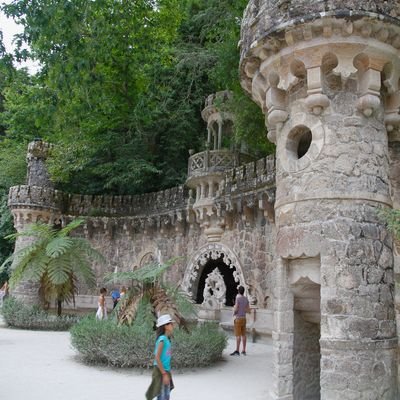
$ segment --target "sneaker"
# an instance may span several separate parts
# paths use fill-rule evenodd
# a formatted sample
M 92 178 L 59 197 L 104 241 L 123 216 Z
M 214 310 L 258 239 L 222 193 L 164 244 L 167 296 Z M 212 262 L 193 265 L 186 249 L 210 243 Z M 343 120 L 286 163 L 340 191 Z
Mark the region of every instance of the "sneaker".
M 235 351 L 229 355 L 233 356 L 240 356 L 240 353 L 238 351 Z
M 243 351 L 240 353 L 244 356 L 246 356 L 246 352 L 244 351 Z

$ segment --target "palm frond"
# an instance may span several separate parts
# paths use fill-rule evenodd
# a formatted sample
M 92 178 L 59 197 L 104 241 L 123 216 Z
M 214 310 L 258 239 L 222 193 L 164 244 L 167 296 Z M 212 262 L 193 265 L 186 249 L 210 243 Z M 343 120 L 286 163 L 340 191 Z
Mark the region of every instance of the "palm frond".
M 162 286 L 156 285 L 151 290 L 151 295 L 150 299 L 151 303 L 154 308 L 156 317 L 163 314 L 170 314 L 175 322 L 182 328 L 188 331 L 187 323 L 186 320 L 182 314 L 178 309 L 177 305 L 172 298 Z
M 13 287 L 22 279 L 25 273 L 27 273 L 30 264 L 36 257 L 41 251 L 43 247 L 43 241 L 39 241 L 29 245 L 15 253 L 12 257 L 12 267 L 13 267 L 10 279 L 10 286 Z
M 72 246 L 75 250 L 76 251 L 80 251 L 81 253 L 86 255 L 90 260 L 94 262 L 103 263 L 105 262 L 105 258 L 101 253 L 101 252 L 96 249 L 92 247 L 91 243 L 89 242 L 85 239 L 73 237 L 69 237 L 72 241 Z
M 176 305 L 181 314 L 187 318 L 195 317 L 197 313 L 197 309 L 193 301 L 186 291 L 181 290 L 180 286 L 173 285 L 166 283 L 161 284 L 161 285 L 168 295 Z
M 36 282 L 40 281 L 43 274 L 44 275 L 45 274 L 50 260 L 48 256 L 46 254 L 40 253 L 35 256 L 37 257 L 32 258 L 27 267 L 28 269 L 29 267 L 29 273 L 27 273 L 27 277 L 32 280 Z
M 47 269 L 49 277 L 51 281 L 54 285 L 61 285 L 65 284 L 68 280 L 71 272 L 71 266 L 67 257 L 62 257 L 62 256 L 55 259 L 51 259 L 48 265 Z
M 8 235 L 4 238 L 14 240 L 20 237 L 29 237 L 41 239 L 45 239 L 49 240 L 57 235 L 57 231 L 53 229 L 50 225 L 40 222 L 28 225 L 26 229 L 20 232 Z
M 137 314 L 139 304 L 141 300 L 141 296 L 135 296 L 127 294 L 122 299 L 117 311 L 118 324 L 126 324 L 130 325 L 134 320 Z
M 69 235 L 70 233 L 81 225 L 85 222 L 85 219 L 83 218 L 77 218 L 69 223 L 57 233 L 59 237 L 64 237 Z
M 73 243 L 72 239 L 69 237 L 56 237 L 48 243 L 46 247 L 46 253 L 49 257 L 54 258 L 55 258 L 59 257 L 67 252 L 72 247 Z
M 182 257 L 174 257 L 161 264 L 156 262 L 151 263 L 147 264 L 140 268 L 134 271 L 118 272 L 114 272 L 106 274 L 104 278 L 105 282 L 107 283 L 116 282 L 114 281 L 123 282 L 129 280 L 137 281 L 143 284 L 148 283 L 153 283 L 157 281 L 164 273 L 164 272 L 180 259 Z
M 83 281 L 87 286 L 92 287 L 96 284 L 96 279 L 94 271 L 91 264 L 83 254 L 81 258 L 71 260 L 72 271 L 79 281 Z

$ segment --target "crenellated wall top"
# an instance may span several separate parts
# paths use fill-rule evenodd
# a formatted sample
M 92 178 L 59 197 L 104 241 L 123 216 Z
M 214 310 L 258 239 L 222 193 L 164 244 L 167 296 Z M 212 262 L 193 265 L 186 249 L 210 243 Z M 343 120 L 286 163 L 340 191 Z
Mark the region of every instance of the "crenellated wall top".
M 87 195 L 67 194 L 57 190 L 35 186 L 22 185 L 10 188 L 8 202 L 9 207 L 14 210 L 23 209 L 31 209 L 52 210 L 64 215 L 77 216 L 110 216 L 114 217 L 135 216 L 150 216 L 167 214 L 173 211 L 187 209 L 190 202 L 191 194 L 188 188 L 182 185 L 165 190 L 141 195 L 123 196 L 101 195 Z M 224 194 L 240 195 L 249 191 L 260 190 L 266 185 L 270 188 L 275 182 L 275 161 L 274 156 L 269 156 L 258 161 L 249 163 L 237 168 L 232 169 L 226 172 L 224 182 Z
M 266 0 L 254 0 L 249 2 L 242 21 L 241 38 L 239 43 L 241 50 L 240 68 L 243 88 L 251 94 L 251 81 L 263 62 L 286 47 L 302 42 L 307 42 L 317 38 L 341 38 L 346 40 L 350 37 L 358 37 L 362 41 L 374 39 L 383 44 L 387 44 L 396 49 L 400 49 L 400 1 L 379 1 L 341 0 L 316 1 L 300 0 L 282 0 L 278 1 Z
M 329 16 L 356 19 L 366 16 L 382 19 L 389 19 L 398 24 L 398 19 L 400 15 L 400 2 L 397 0 L 386 1 L 366 0 L 316 0 L 312 1 L 306 0 L 251 0 L 248 5 L 245 11 L 242 26 L 241 40 L 242 56 L 247 53 L 252 46 L 254 42 L 274 33 L 281 31 L 287 27 Z

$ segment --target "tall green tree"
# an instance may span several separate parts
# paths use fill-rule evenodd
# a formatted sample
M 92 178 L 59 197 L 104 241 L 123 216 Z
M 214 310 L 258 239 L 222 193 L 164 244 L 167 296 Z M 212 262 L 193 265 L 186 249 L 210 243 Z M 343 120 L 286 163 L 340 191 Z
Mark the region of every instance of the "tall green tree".
M 20 141 L 10 138 L 6 138 L 6 123 L 4 119 L 5 111 L 6 94 L 9 88 L 17 78 L 25 75 L 24 71 L 19 72 L 14 68 L 12 55 L 7 52 L 2 39 L 2 33 L 0 29 L 0 168 L 1 172 L 0 177 L 0 265 L 12 252 L 14 247 L 12 242 L 4 239 L 4 237 L 14 232 L 12 216 L 7 206 L 8 194 L 9 187 L 16 184 L 23 183 L 26 175 L 25 152 L 25 144 L 21 145 Z M 8 271 L 4 271 L 0 275 L 0 286 L 4 281 L 8 279 Z
M 206 96 L 218 90 L 232 89 L 235 94 L 228 107 L 236 116 L 236 138 L 252 143 L 255 150 L 266 152 L 264 120 L 260 110 L 241 91 L 238 76 L 238 43 L 241 17 L 247 2 L 243 0 L 121 0 L 100 0 L 93 2 L 78 0 L 16 0 L 4 7 L 5 12 L 25 27 L 18 39 L 21 46 L 15 58 L 33 57 L 41 62 L 41 72 L 27 81 L 17 82 L 6 94 L 4 118 L 7 134 L 20 141 L 22 135 L 39 136 L 57 145 L 49 163 L 52 176 L 61 189 L 75 192 L 132 194 L 161 189 L 184 182 L 189 147 L 199 151 L 205 138 L 205 127 L 200 115 Z M 23 44 L 29 45 L 31 50 L 27 51 Z
M 57 304 L 57 314 L 61 315 L 63 302 L 74 301 L 74 296 L 77 291 L 79 281 L 91 287 L 95 282 L 95 277 L 92 267 L 92 262 L 104 262 L 103 256 L 84 239 L 79 237 L 71 236 L 71 232 L 77 228 L 83 223 L 83 219 L 76 219 L 60 230 L 54 228 L 47 224 L 39 223 L 32 224 L 23 231 L 9 236 L 13 239 L 24 237 L 32 239 L 32 243 L 25 246 L 8 258 L 0 268 L 0 270 L 12 263 L 12 269 L 10 279 L 10 288 L 14 287 L 20 280 L 31 280 L 40 284 L 39 293 L 43 306 L 47 306 L 55 300 Z

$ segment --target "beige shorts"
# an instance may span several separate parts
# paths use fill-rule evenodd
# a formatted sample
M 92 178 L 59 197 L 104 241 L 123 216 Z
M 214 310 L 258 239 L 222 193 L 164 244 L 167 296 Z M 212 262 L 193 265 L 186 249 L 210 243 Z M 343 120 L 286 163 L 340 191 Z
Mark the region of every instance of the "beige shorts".
M 236 337 L 241 336 L 245 336 L 246 334 L 246 318 L 236 318 L 234 321 L 234 334 Z

